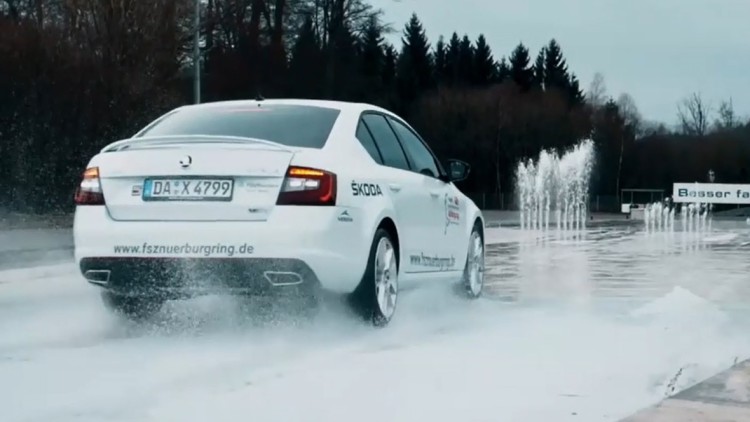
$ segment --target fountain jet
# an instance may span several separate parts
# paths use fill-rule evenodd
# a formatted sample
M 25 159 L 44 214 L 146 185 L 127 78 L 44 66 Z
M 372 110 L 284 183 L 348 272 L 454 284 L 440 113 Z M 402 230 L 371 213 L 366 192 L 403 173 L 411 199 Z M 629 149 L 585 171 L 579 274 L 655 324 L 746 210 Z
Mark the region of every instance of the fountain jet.
M 516 193 L 518 197 L 520 211 L 521 229 L 549 230 L 550 219 L 553 214 L 557 230 L 581 229 L 585 228 L 588 211 L 589 183 L 594 157 L 594 146 L 592 140 L 588 139 L 581 142 L 560 156 L 554 151 L 542 150 L 535 162 L 530 159 L 519 163 L 516 172 Z

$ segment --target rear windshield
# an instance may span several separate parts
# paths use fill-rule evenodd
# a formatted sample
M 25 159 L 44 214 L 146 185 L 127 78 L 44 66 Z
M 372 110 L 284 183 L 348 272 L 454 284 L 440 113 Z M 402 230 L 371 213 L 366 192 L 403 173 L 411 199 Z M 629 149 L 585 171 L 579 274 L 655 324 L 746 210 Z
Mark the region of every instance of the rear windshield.
M 313 106 L 260 104 L 262 105 L 235 105 L 187 108 L 169 115 L 139 135 L 144 136 L 193 135 L 213 135 L 247 137 L 267 140 L 293 147 L 322 148 L 327 140 L 340 111 L 336 109 Z

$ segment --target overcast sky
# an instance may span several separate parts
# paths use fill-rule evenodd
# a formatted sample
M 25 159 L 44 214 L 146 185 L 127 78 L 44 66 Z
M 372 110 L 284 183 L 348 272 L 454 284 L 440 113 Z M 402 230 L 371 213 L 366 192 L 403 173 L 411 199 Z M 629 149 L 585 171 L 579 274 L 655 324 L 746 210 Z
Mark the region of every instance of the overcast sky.
M 508 55 L 521 40 L 530 49 L 533 56 L 553 37 L 560 43 L 570 69 L 577 74 L 584 89 L 588 88 L 595 72 L 601 72 L 604 76 L 608 94 L 616 98 L 622 91 L 632 95 L 644 118 L 671 124 L 675 123 L 677 103 L 692 92 L 698 92 L 716 110 L 721 100 L 732 98 L 737 115 L 750 118 L 750 0 L 370 0 L 371 4 L 385 10 L 385 18 L 398 32 L 388 38 L 400 48 L 401 32 L 411 13 L 416 12 L 423 23 L 432 46 L 441 34 L 448 38 L 452 32 L 467 33 L 473 40 L 481 33 L 485 33 L 496 59 Z

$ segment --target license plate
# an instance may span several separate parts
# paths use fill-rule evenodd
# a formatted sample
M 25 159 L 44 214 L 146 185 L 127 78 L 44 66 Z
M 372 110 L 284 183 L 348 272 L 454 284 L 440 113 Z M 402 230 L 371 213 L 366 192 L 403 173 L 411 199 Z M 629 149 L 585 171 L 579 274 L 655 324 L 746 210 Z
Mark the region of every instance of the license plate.
M 233 194 L 233 179 L 221 178 L 196 178 L 192 179 L 188 178 L 151 178 L 145 180 L 142 197 L 146 201 L 154 201 L 158 200 L 167 201 L 231 201 Z

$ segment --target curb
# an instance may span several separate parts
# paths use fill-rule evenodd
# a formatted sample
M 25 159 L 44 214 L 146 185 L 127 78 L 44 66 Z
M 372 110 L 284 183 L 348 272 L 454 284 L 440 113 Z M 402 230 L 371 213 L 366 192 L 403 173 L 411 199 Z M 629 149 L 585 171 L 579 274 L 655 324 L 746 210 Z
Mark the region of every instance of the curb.
M 620 422 L 741 422 L 750 421 L 750 358 L 735 365 L 728 369 L 660 402 L 652 407 L 644 409 L 631 416 L 621 420 Z

